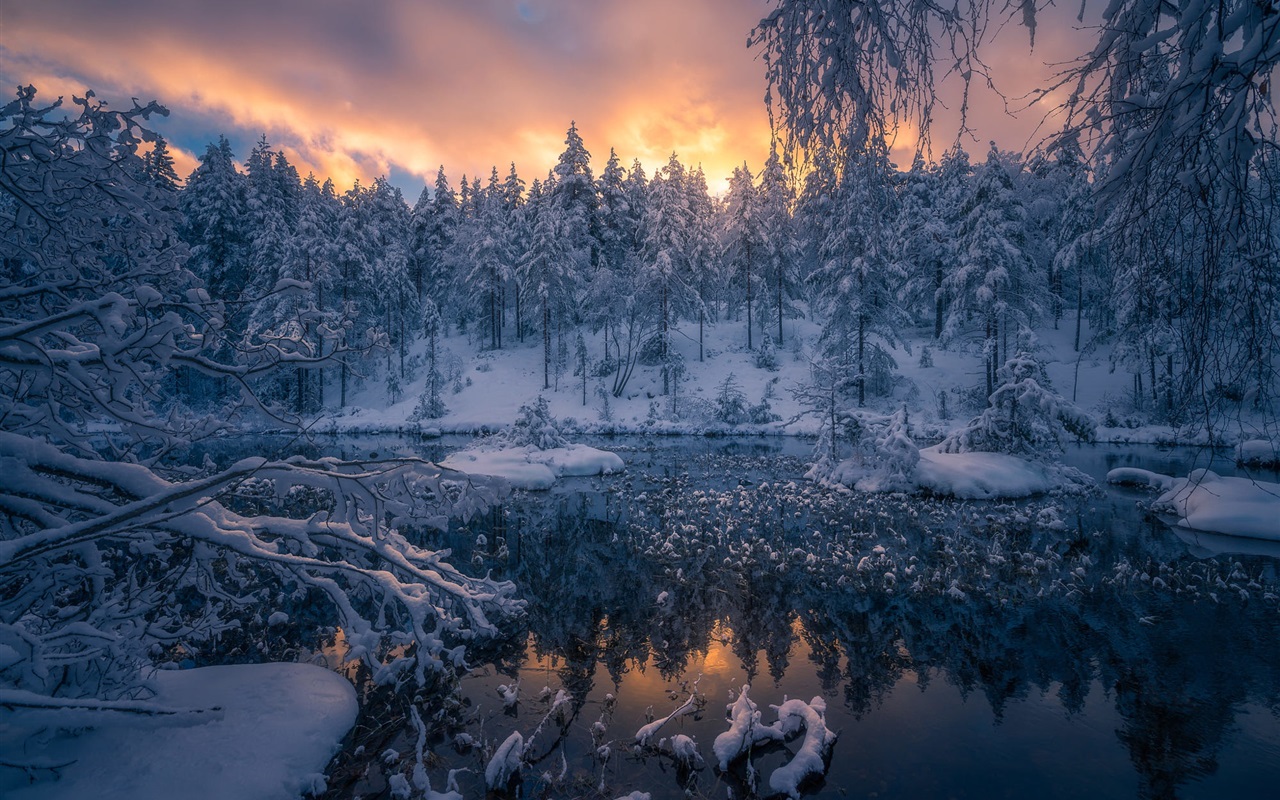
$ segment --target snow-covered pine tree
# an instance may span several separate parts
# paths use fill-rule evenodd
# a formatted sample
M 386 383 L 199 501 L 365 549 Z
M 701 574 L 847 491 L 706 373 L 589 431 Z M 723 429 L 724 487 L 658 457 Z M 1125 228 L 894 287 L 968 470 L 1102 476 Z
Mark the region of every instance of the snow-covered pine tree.
M 565 147 L 554 168 L 555 180 L 554 187 L 550 191 L 563 223 L 563 234 L 569 238 L 569 245 L 575 261 L 575 272 L 585 277 L 597 265 L 599 245 L 597 230 L 597 217 L 598 199 L 588 150 L 572 121 L 566 134 Z
M 367 238 L 370 249 L 370 258 L 366 265 L 364 301 L 370 308 L 371 315 L 388 339 L 387 369 L 388 377 L 395 369 L 398 382 L 404 379 L 408 345 L 420 318 L 417 290 L 413 285 L 410 268 L 411 228 L 410 210 L 399 189 L 391 185 L 385 177 L 378 177 L 371 188 L 367 204 Z M 366 287 L 377 287 L 376 292 L 368 292 Z M 392 362 L 398 354 L 398 365 Z
M 690 213 L 690 225 L 687 243 L 687 259 L 695 292 L 694 301 L 699 328 L 698 337 L 700 362 L 704 360 L 704 328 L 721 286 L 719 267 L 723 263 L 715 230 L 716 220 L 716 207 L 709 194 L 705 175 L 700 164 L 689 175 L 685 185 Z
M 976 322 L 981 333 L 987 395 L 994 391 L 997 374 L 1011 335 L 1015 338 L 1040 318 L 1043 280 L 1033 274 L 1034 265 L 1027 251 L 1024 209 L 1009 170 L 1018 168 L 1018 164 L 1006 165 L 1006 159 L 992 143 L 988 158 L 979 171 L 965 207 L 959 233 L 959 268 L 946 280 L 951 301 L 944 333 L 950 341 L 964 335 L 967 323 Z
M 794 197 L 775 144 L 760 176 L 759 196 L 759 222 L 761 238 L 761 260 L 762 298 L 769 298 L 770 315 L 776 323 L 776 345 L 784 345 L 783 319 L 791 309 L 791 302 L 800 296 L 796 270 L 799 251 L 791 209 Z M 763 331 L 768 322 L 762 313 L 760 322 Z
M 248 243 L 246 237 L 247 197 L 247 181 L 236 169 L 231 145 L 225 137 L 219 137 L 219 142 L 208 146 L 197 167 L 187 179 L 180 205 L 184 222 L 182 237 L 190 248 L 189 268 L 204 282 L 212 298 L 226 302 L 238 302 L 249 280 L 248 265 Z
M 1093 418 L 1051 390 L 1041 364 L 1031 353 L 1021 350 L 1003 364 L 997 372 L 998 385 L 990 397 L 988 407 L 963 428 L 949 435 L 939 446 L 945 453 L 992 452 L 1006 453 L 1032 459 L 1045 459 L 1061 453 L 1063 446 L 1072 440 L 1091 441 L 1096 433 Z
M 428 297 L 423 300 L 421 305 L 423 337 L 427 345 L 426 354 L 426 378 L 423 390 L 418 403 L 410 418 L 411 422 L 426 419 L 437 419 L 443 416 L 447 410 L 443 402 L 441 392 L 444 380 L 440 365 L 439 341 L 440 337 L 441 319 L 434 301 Z
M 670 353 L 670 327 L 694 306 L 697 294 L 690 282 L 688 263 L 689 243 L 693 222 L 686 188 L 687 172 L 673 151 L 666 166 L 659 170 L 651 184 L 649 200 L 641 225 L 641 257 L 639 277 L 639 288 L 650 308 L 657 325 L 659 359 L 663 362 L 664 395 L 670 391 L 670 377 L 665 365 Z
M 760 203 L 754 177 L 745 161 L 741 168 L 734 167 L 725 199 L 723 238 L 723 251 L 728 273 L 733 284 L 741 287 L 747 322 L 747 347 L 754 350 L 753 327 L 753 313 L 759 292 L 759 280 L 764 247 Z
M 359 302 L 364 296 L 362 280 L 370 269 L 372 249 L 368 221 L 369 191 L 361 187 L 358 180 L 341 198 L 337 223 L 336 247 L 337 283 L 335 291 L 338 310 L 345 320 L 358 319 L 369 324 L 367 304 Z M 345 407 L 354 369 L 353 358 L 349 356 L 342 359 L 339 366 L 339 407 Z M 341 343 L 344 348 L 354 348 L 360 345 L 357 328 L 352 324 L 345 324 L 341 332 Z
M 578 260 L 570 239 L 564 231 L 565 224 L 561 214 L 561 207 L 551 195 L 543 194 L 527 203 L 526 210 L 532 220 L 528 245 L 519 263 L 518 269 L 527 293 L 539 303 L 542 317 L 544 376 L 544 389 L 551 389 L 552 348 L 553 324 L 571 310 L 579 278 L 576 268 Z
M 169 151 L 167 141 L 161 136 L 157 135 L 154 145 L 144 158 L 144 174 L 151 183 L 162 189 L 175 192 L 179 189 L 180 179 L 176 172 L 174 159 Z
M 497 169 L 493 168 L 489 186 L 480 200 L 477 216 L 469 222 L 468 250 L 467 254 L 468 272 L 460 277 L 471 302 L 478 310 L 478 317 L 485 320 L 490 349 L 501 349 L 503 292 L 513 276 L 516 257 L 512 244 L 511 215 L 506 208 L 505 195 L 497 179 Z
M 922 155 L 917 155 L 910 171 L 903 176 L 900 186 L 898 212 L 895 216 L 892 230 L 894 257 L 903 267 L 907 278 L 906 293 L 913 312 L 925 312 L 932 318 L 934 340 L 942 336 L 944 320 L 943 283 L 952 246 L 952 231 L 946 218 L 939 172 L 926 164 Z
M 858 386 L 858 407 L 865 406 L 870 362 L 876 337 L 892 343 L 898 341 L 907 316 L 899 300 L 905 277 L 900 264 L 892 257 L 890 228 L 894 207 L 891 167 L 883 146 L 874 151 L 855 156 L 846 166 L 835 197 L 831 229 L 820 249 L 821 267 L 812 274 L 819 308 L 827 317 L 819 343 L 826 357 L 850 366 Z

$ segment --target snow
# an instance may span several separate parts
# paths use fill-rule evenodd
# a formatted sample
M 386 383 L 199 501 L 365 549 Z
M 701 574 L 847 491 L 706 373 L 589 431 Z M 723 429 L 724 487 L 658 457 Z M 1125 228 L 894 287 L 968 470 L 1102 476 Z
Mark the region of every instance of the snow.
M 524 751 L 524 738 L 520 732 L 515 731 L 498 747 L 485 769 L 485 776 L 486 786 L 491 790 L 499 791 L 504 790 L 512 777 L 520 772 Z
M 1191 530 L 1276 541 L 1280 541 L 1280 484 L 1237 477 L 1223 477 L 1207 469 L 1195 469 L 1185 479 L 1132 468 L 1122 468 L 1108 472 L 1108 482 L 1150 486 L 1163 492 L 1151 505 L 1152 511 L 1171 520 L 1173 525 Z
M 491 433 L 510 425 L 523 405 L 542 394 L 563 433 L 637 434 L 816 435 L 820 424 L 794 397 L 791 389 L 811 379 L 808 357 L 813 354 L 822 326 L 810 318 L 785 320 L 785 342 L 778 348 L 776 372 L 756 366 L 756 352 L 746 349 L 745 321 L 722 321 L 704 326 L 703 358 L 699 360 L 698 324 L 682 321 L 672 328 L 672 343 L 688 369 L 677 387 L 676 416 L 670 414 L 672 398 L 663 394 L 659 368 L 639 366 L 620 397 L 611 396 L 612 376 L 589 379 L 586 405 L 578 378 L 565 374 L 558 389 L 543 389 L 541 336 L 505 344 L 502 350 L 485 350 L 471 336 L 453 333 L 441 339 L 441 353 L 461 364 L 457 385 L 446 386 L 442 396 L 448 411 L 439 419 L 408 422 L 427 381 L 424 373 L 407 382 L 400 402 L 389 402 L 382 377 L 375 375 L 357 391 L 347 409 L 330 409 L 317 430 L 369 433 L 410 431 L 426 435 Z M 1181 444 L 1234 443 L 1239 435 L 1227 420 L 1208 432 L 1201 427 L 1170 427 L 1127 415 L 1125 398 L 1131 390 L 1132 375 L 1112 365 L 1110 344 L 1078 354 L 1074 349 L 1074 324 L 1063 324 L 1060 329 L 1037 328 L 1038 356 L 1056 392 L 1098 418 L 1097 442 Z M 981 351 L 960 343 L 944 347 L 933 341 L 931 328 L 904 331 L 905 343 L 885 347 L 897 363 L 894 392 L 890 397 L 867 396 L 868 409 L 889 413 L 908 405 L 912 437 L 923 443 L 935 442 L 965 422 L 976 409 L 964 407 L 960 390 L 978 385 L 983 367 Z M 781 420 L 764 424 L 725 424 L 710 413 L 719 388 L 732 373 L 748 403 L 756 404 L 768 391 L 772 410 Z M 603 351 L 602 335 L 583 331 L 590 358 L 596 361 Z M 1237 425 L 1262 430 L 1259 421 L 1241 419 Z M 920 353 L 927 346 L 932 363 L 921 367 Z M 1087 342 L 1094 333 L 1086 319 L 1081 340 Z M 421 356 L 426 344 L 415 341 L 409 352 Z M 605 419 L 602 391 L 609 397 L 609 417 Z
M 778 706 L 773 706 L 779 717 L 778 725 L 786 736 L 791 736 L 803 729 L 805 733 L 803 742 L 791 760 L 771 774 L 769 780 L 770 787 L 774 792 L 787 794 L 791 798 L 800 798 L 799 786 L 812 776 L 820 776 L 826 773 L 826 759 L 837 738 L 836 734 L 825 726 L 825 701 L 820 697 L 814 697 L 808 704 L 798 700 L 789 700 Z
M 805 736 L 794 756 L 770 775 L 769 784 L 773 792 L 796 798 L 800 796 L 799 787 L 811 777 L 825 774 L 828 756 L 838 736 L 825 726 L 825 700 L 815 696 L 808 704 L 795 698 L 771 707 L 778 714 L 778 720 L 769 726 L 760 725 L 760 714 L 755 703 L 749 699 L 749 686 L 744 685 L 735 702 L 727 707 L 730 720 L 730 729 L 716 737 L 713 748 L 720 770 L 727 770 L 730 764 L 750 752 L 753 747 L 769 742 L 783 742 L 803 731 Z
M 222 708 L 222 714 L 205 723 L 178 727 L 149 718 L 111 719 L 78 735 L 56 734 L 40 756 L 48 763 L 67 764 L 58 778 L 50 771 L 36 770 L 37 782 L 28 785 L 26 777 L 14 769 L 0 772 L 0 794 L 8 800 L 78 800 L 91 797 L 100 800 L 169 800 L 178 796 L 188 800 L 235 798 L 242 800 L 287 800 L 324 786 L 323 771 L 357 716 L 357 700 L 351 684 L 339 675 L 314 665 L 288 663 L 222 666 L 154 673 L 155 703 L 175 707 Z M 21 714 L 0 722 L 0 754 L 23 745 Z
M 1235 455 L 1237 462 L 1241 464 L 1280 464 L 1280 442 L 1275 442 L 1263 439 L 1250 439 L 1239 443 L 1236 448 Z
M 1057 487 L 1061 481 L 1060 470 L 1052 465 L 1030 461 L 1013 455 L 977 452 L 961 453 L 943 453 L 936 447 L 922 449 L 915 479 L 919 486 L 935 494 L 964 499 L 1011 499 L 1046 493 Z
M 475 449 L 464 449 L 450 454 L 439 463 L 442 467 L 466 473 L 500 477 L 508 481 L 515 489 L 542 490 L 551 488 L 561 476 L 590 476 L 620 472 L 625 468 L 622 458 L 613 453 L 583 445 L 571 444 L 567 446 L 543 450 L 530 446 L 488 449 L 481 446 Z

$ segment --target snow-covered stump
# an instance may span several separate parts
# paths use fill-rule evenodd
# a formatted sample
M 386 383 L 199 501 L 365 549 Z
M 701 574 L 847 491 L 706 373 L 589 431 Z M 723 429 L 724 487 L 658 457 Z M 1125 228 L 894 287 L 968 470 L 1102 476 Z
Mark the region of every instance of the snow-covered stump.
M 485 774 L 486 787 L 491 791 L 505 791 L 513 780 L 521 773 L 525 746 L 524 738 L 520 732 L 515 731 L 500 745 L 486 767 Z
M 774 792 L 787 794 L 790 798 L 798 798 L 800 794 L 799 787 L 811 779 L 825 775 L 831 751 L 838 736 L 825 726 L 825 701 L 820 697 L 815 697 L 808 703 L 798 700 L 789 700 L 778 706 L 772 706 L 780 716 L 776 725 L 787 739 L 804 730 L 804 740 L 793 758 L 770 775 L 769 785 Z
M 749 685 L 744 685 L 736 700 L 727 706 L 730 727 L 728 731 L 717 736 L 713 744 L 713 752 L 717 760 L 718 768 L 722 771 L 727 771 L 732 763 L 749 754 L 753 747 L 769 742 L 782 740 L 781 732 L 760 724 L 760 713 L 757 706 L 749 697 Z
M 810 780 L 825 775 L 831 751 L 838 736 L 825 726 L 825 701 L 817 696 L 808 703 L 798 700 L 787 700 L 773 708 L 780 718 L 767 727 L 760 723 L 760 713 L 755 703 L 749 699 L 749 686 L 744 685 L 737 699 L 727 707 L 730 724 L 729 730 L 716 737 L 713 747 L 720 771 L 727 771 L 732 764 L 750 753 L 756 747 L 771 743 L 782 743 L 803 731 L 804 738 L 799 749 L 791 760 L 769 776 L 769 787 L 774 792 L 796 798 L 800 797 L 800 787 Z M 754 768 L 748 764 L 749 772 Z

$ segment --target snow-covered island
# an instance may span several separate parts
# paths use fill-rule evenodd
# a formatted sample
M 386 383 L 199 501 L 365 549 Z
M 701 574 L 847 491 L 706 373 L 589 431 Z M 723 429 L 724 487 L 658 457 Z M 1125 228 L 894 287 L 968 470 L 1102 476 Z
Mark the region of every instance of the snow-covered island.
M 460 472 L 499 477 L 518 489 L 542 490 L 551 488 L 560 477 L 576 477 L 613 474 L 624 470 L 624 462 L 616 454 L 584 445 L 569 443 L 556 426 L 555 420 L 550 417 L 546 400 L 541 395 L 534 402 L 522 407 L 514 425 L 497 435 L 478 440 L 470 446 L 452 453 L 439 462 L 441 467 Z

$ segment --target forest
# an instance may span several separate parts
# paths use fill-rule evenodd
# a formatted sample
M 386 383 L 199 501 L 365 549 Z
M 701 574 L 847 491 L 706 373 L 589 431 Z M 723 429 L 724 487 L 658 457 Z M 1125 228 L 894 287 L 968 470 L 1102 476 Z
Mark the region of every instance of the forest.
M 464 666 L 469 647 L 505 635 L 529 610 L 514 582 L 454 567 L 421 533 L 489 513 L 505 494 L 502 483 L 411 456 L 323 457 L 253 455 L 226 466 L 195 457 L 201 444 L 249 429 L 304 433 L 373 385 L 397 403 L 415 386 L 415 422 L 443 417 L 457 369 L 442 354 L 463 336 L 474 357 L 514 349 L 538 364 L 544 389 L 587 390 L 587 375 L 621 399 L 641 369 L 658 376 L 665 397 L 704 367 L 704 332 L 729 326 L 762 368 L 791 344 L 788 320 L 814 323 L 804 404 L 824 420 L 818 457 L 864 409 L 894 413 L 892 348 L 918 346 L 939 361 L 958 351 L 979 355 L 974 423 L 942 440 L 942 448 L 984 450 L 983 436 L 1030 452 L 1094 422 L 1045 394 L 1019 394 L 1038 379 L 1037 334 L 1065 328 L 1077 353 L 1104 349 L 1126 386 L 1126 412 L 1146 422 L 1212 432 L 1227 420 L 1275 435 L 1280 369 L 1280 178 L 1272 74 L 1280 55 L 1280 12 L 1274 0 L 1182 4 L 1111 0 L 1093 48 L 1059 75 L 1064 126 L 1024 153 L 983 146 L 963 134 L 935 152 L 930 130 L 937 70 L 986 81 L 981 48 L 988 23 L 1007 17 L 1036 37 L 1036 3 L 975 3 L 963 14 L 915 0 L 846 7 L 822 0 L 783 0 L 749 35 L 765 62 L 775 146 L 765 164 L 741 164 L 722 188 L 675 153 L 650 176 L 640 162 L 587 142 L 571 121 L 557 163 L 521 174 L 515 164 L 452 181 L 444 166 L 412 202 L 386 177 L 347 186 L 299 170 L 265 137 L 243 155 L 224 136 L 209 144 L 191 175 L 181 176 L 155 123 L 169 113 L 159 101 L 117 103 L 87 91 L 66 101 L 24 84 L 0 108 L 0 707 L 59 715 L 62 728 L 90 727 L 107 712 L 164 717 L 199 713 L 149 703 L 142 666 L 176 662 L 210 643 L 264 629 L 271 606 L 321 606 L 380 683 L 422 684 Z M 1055 420 L 1051 432 L 1002 428 L 990 412 L 1030 399 Z M 905 408 L 885 420 L 877 446 L 887 452 L 911 442 Z M 892 163 L 894 135 L 908 123 L 921 134 L 911 164 Z M 728 377 L 718 412 L 737 421 L 752 416 Z M 38 758 L 18 769 L 51 770 Z

